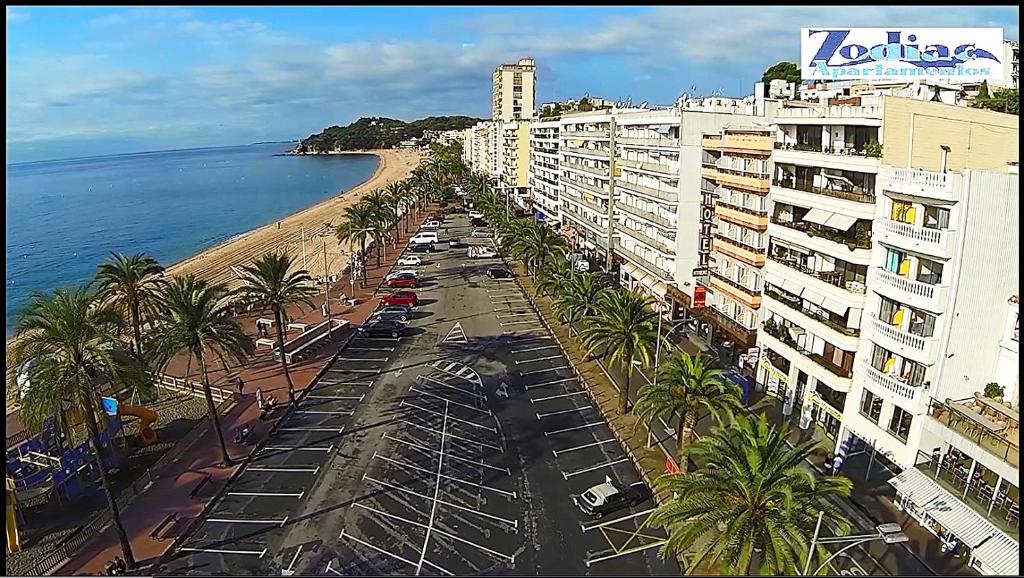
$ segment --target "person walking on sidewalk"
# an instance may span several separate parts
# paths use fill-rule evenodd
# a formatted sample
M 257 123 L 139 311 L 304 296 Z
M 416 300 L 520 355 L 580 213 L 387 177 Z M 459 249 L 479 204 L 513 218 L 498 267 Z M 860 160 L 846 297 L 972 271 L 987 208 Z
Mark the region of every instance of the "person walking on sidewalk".
M 831 469 L 831 475 L 838 475 L 842 465 L 843 461 L 842 456 L 837 454 L 833 459 L 830 465 Z

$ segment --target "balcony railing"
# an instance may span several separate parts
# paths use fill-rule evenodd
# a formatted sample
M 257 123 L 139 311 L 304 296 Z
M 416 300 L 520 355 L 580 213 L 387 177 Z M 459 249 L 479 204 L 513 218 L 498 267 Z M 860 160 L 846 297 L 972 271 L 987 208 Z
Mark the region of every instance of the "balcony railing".
M 597 138 L 608 139 L 610 134 L 608 130 L 591 130 L 589 131 L 562 131 L 560 134 L 561 137 L 570 138 Z
M 762 290 L 763 294 L 788 307 L 810 318 L 823 324 L 836 331 L 845 335 L 855 337 L 860 334 L 860 330 L 835 321 L 830 318 L 805 307 L 802 305 L 802 301 L 798 298 L 794 300 L 790 297 L 778 291 L 774 290 L 771 285 L 765 284 Z
M 603 207 L 597 204 L 587 200 L 581 196 L 570 194 L 572 193 L 564 195 L 564 198 L 570 202 L 574 202 L 589 208 L 594 211 L 602 215 L 607 215 L 608 211 L 607 206 Z
M 705 135 L 702 139 L 702 146 L 709 149 L 720 150 L 726 149 L 748 151 L 758 153 L 766 153 L 771 151 L 773 140 L 771 136 L 767 136 L 732 134 L 727 134 L 724 138 L 720 135 Z
M 674 231 L 676 226 L 668 219 L 652 211 L 644 210 L 624 203 L 618 202 L 614 206 L 615 209 L 620 209 L 639 218 L 659 225 Z
M 875 277 L 880 281 L 910 295 L 916 296 L 928 300 L 935 299 L 942 286 L 935 284 L 930 284 L 914 280 L 904 277 L 880 267 L 874 267 Z
M 720 325 L 732 330 L 737 335 L 742 337 L 741 341 L 745 343 L 750 343 L 756 336 L 756 329 L 749 328 L 712 305 L 704 308 L 700 310 L 701 314 L 710 317 Z
M 601 168 L 591 167 L 578 163 L 565 162 L 560 166 L 572 170 L 577 170 L 598 176 L 605 179 L 609 179 L 609 172 L 607 168 Z
M 893 393 L 911 404 L 916 404 L 920 395 L 921 388 L 913 385 L 895 376 L 885 374 L 867 363 L 861 362 L 861 367 L 863 372 L 868 380 L 877 386 Z
M 777 124 L 785 124 L 784 119 L 810 119 L 833 118 L 868 118 L 881 120 L 881 106 L 855 106 L 837 105 L 832 106 L 790 107 L 781 108 L 777 114 Z
M 820 145 L 797 143 L 791 143 L 775 142 L 773 147 L 777 150 L 792 151 L 811 152 L 841 156 L 850 156 L 869 157 L 876 158 L 880 157 L 880 151 L 861 148 L 849 147 L 827 147 Z
M 766 323 L 762 323 L 762 327 L 768 335 L 770 335 L 787 347 L 810 359 L 833 374 L 844 379 L 848 379 L 852 377 L 852 371 L 844 368 L 833 363 L 830 359 L 806 349 L 798 344 L 789 333 L 789 329 L 775 324 L 774 329 Z
M 714 238 L 733 244 L 754 253 L 765 254 L 765 248 L 763 247 L 759 248 L 742 241 L 732 238 L 721 233 L 714 233 Z
M 956 402 L 949 404 L 932 399 L 931 408 L 931 417 L 945 426 L 977 444 L 990 453 L 1010 464 L 1015 468 L 1019 468 L 1019 422 L 1005 421 L 1005 428 L 999 432 L 993 432 L 989 424 L 978 419 L 972 413 L 978 413 L 969 407 L 960 408 L 961 404 Z
M 667 175 L 674 175 L 678 173 L 678 169 L 658 163 L 636 161 L 634 160 L 619 159 L 615 162 L 629 168 L 649 171 Z
M 631 182 L 621 179 L 615 179 L 615 185 L 618 189 L 620 187 L 629 191 L 650 197 L 674 203 L 678 202 L 678 196 L 676 192 L 670 191 L 666 191 Z
M 679 139 L 671 138 L 639 137 L 616 137 L 616 143 L 627 145 L 633 145 L 650 146 L 666 148 L 677 148 L 681 145 Z
M 724 284 L 724 286 L 720 286 L 720 290 L 729 294 L 732 290 L 736 291 L 730 296 L 753 310 L 760 308 L 762 302 L 762 298 L 759 291 L 751 289 L 745 286 L 717 271 L 711 271 L 711 277 L 720 283 Z
M 864 289 L 853 290 L 840 272 L 834 271 L 817 271 L 805 266 L 798 261 L 785 259 L 775 256 L 769 254 L 769 258 L 775 262 L 809 276 L 834 286 L 842 288 L 853 293 L 864 294 Z
M 949 173 L 936 172 L 923 170 L 888 166 L 881 166 L 879 176 L 884 184 L 891 187 L 899 192 L 950 200 L 957 200 L 952 198 L 953 178 Z
M 786 227 L 806 234 L 813 237 L 821 237 L 847 246 L 851 251 L 855 249 L 871 249 L 871 244 L 870 233 L 858 235 L 841 232 L 815 223 L 791 221 L 786 221 L 776 218 L 772 218 L 771 223 Z
M 563 153 L 596 156 L 605 159 L 609 158 L 610 154 L 609 151 L 605 150 L 592 148 L 574 147 L 565 146 L 561 149 Z
M 931 338 L 917 335 L 903 330 L 896 326 L 884 322 L 878 318 L 876 314 L 872 312 L 870 316 L 873 331 L 882 336 L 898 344 L 918 352 L 922 353 L 931 354 L 931 349 L 930 345 L 935 341 Z
M 563 184 L 566 184 L 580 188 L 598 195 L 606 197 L 609 195 L 609 191 L 605 188 L 601 186 L 589 183 L 583 180 L 563 179 Z
M 615 244 L 614 251 L 620 254 L 627 259 L 664 282 L 671 282 L 672 274 L 634 252 L 624 248 L 620 241 L 616 239 Z
M 664 241 L 649 236 L 621 223 L 617 223 L 616 230 L 624 233 L 636 240 L 663 254 L 675 255 L 675 247 L 669 245 L 668 241 Z
M 881 232 L 888 237 L 893 238 L 893 243 L 902 241 L 901 246 L 940 256 L 945 256 L 951 234 L 949 231 L 922 227 L 886 218 L 876 220 L 881 224 Z
M 799 182 L 793 178 L 773 179 L 773 185 L 784 188 L 823 195 L 845 200 L 866 203 L 875 203 L 875 198 L 874 191 L 865 189 L 861 187 L 854 187 L 850 191 L 814 186 Z

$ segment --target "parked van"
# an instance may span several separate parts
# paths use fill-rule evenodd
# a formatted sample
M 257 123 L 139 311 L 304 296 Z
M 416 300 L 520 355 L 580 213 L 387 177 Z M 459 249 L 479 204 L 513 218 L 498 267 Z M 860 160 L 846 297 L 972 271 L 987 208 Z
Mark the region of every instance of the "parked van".
M 422 231 L 410 238 L 410 244 L 420 244 L 437 243 L 439 242 L 438 233 L 437 231 Z

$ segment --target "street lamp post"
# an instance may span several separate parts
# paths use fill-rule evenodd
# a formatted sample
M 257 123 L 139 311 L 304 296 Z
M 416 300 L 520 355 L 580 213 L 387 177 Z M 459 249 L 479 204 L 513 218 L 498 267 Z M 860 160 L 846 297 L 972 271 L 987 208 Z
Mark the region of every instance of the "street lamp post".
M 327 236 L 329 233 L 329 224 L 327 230 L 321 236 L 323 249 L 324 265 L 325 298 L 324 311 L 328 324 L 328 339 L 332 339 L 332 328 L 330 304 L 329 298 L 330 284 L 330 279 L 328 271 L 328 266 L 326 240 Z
M 909 540 L 908 536 L 902 532 L 900 525 L 895 523 L 888 523 L 877 525 L 874 533 L 848 536 L 839 536 L 819 538 L 824 512 L 819 511 L 815 532 L 811 542 L 805 566 L 802 575 L 816 575 L 832 561 L 841 554 L 852 548 L 865 543 L 880 540 L 888 544 L 904 543 Z M 826 544 L 848 544 L 831 555 L 815 569 L 814 574 L 808 574 L 815 546 Z

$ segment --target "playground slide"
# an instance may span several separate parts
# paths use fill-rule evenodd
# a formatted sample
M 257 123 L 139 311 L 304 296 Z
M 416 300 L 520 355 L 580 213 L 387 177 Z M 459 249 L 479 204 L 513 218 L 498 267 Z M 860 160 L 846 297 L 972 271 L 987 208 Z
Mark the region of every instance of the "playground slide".
M 7 552 L 16 552 L 20 550 L 20 535 L 16 511 L 16 497 L 14 481 L 11 477 L 6 477 L 6 520 Z
M 151 426 L 158 419 L 158 415 L 155 411 L 141 406 L 127 405 L 120 405 L 118 414 L 137 417 L 141 419 L 140 435 L 143 441 L 147 444 L 151 444 L 157 441 L 157 437 L 155 432 Z

